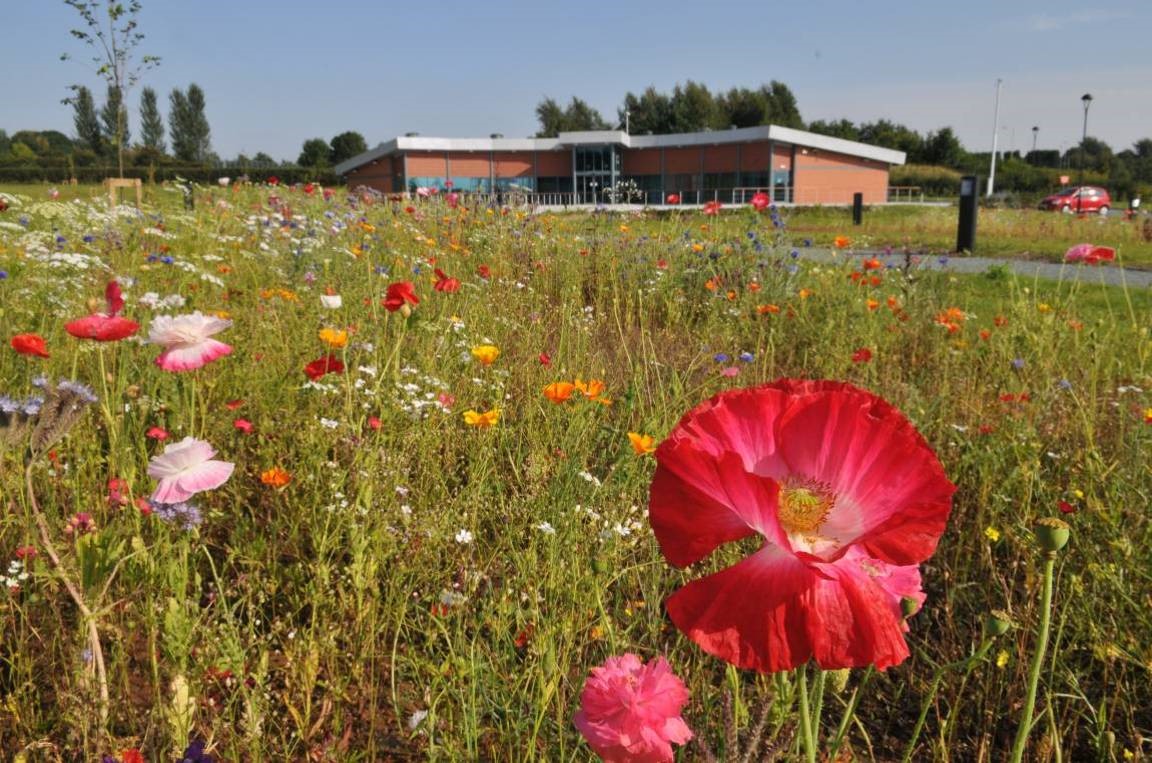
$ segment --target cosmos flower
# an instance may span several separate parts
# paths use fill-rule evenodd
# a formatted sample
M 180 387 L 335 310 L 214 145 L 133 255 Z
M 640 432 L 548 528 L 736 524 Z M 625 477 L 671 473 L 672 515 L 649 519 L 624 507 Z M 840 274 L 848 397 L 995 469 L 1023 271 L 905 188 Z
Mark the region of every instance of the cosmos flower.
M 108 283 L 105 290 L 106 312 L 95 312 L 65 324 L 66 332 L 78 338 L 99 341 L 119 341 L 136 333 L 140 327 L 136 322 L 118 315 L 123 306 L 124 302 L 118 282 L 114 280 Z
M 217 451 L 207 442 L 189 436 L 180 441 L 167 445 L 163 453 L 152 458 L 149 463 L 147 471 L 148 475 L 159 482 L 150 499 L 156 503 L 171 504 L 185 502 L 197 493 L 217 488 L 228 480 L 234 469 L 234 464 L 212 459 Z
M 918 565 L 933 554 L 949 515 L 954 488 L 931 449 L 909 422 L 887 402 L 861 389 L 839 382 L 783 379 L 764 386 L 721 393 L 688 413 L 656 451 L 657 467 L 650 490 L 650 521 L 664 556 L 678 568 L 707 558 L 720 544 L 759 535 L 762 546 L 738 564 L 687 584 L 667 599 L 667 610 L 675 625 L 705 651 L 742 668 L 772 672 L 792 669 L 814 658 L 822 669 L 874 666 L 881 670 L 907 659 L 903 600 L 923 604 Z
M 629 653 L 618 657 L 609 657 L 602 666 L 593 668 L 581 692 L 580 707 L 574 718 L 575 725 L 598 756 L 604 761 L 621 763 L 639 761 L 658 763 L 673 760 L 672 744 L 683 744 L 692 739 L 692 732 L 681 717 L 682 708 L 689 701 L 689 694 L 683 682 L 674 674 L 665 657 L 656 657 L 645 665 L 637 655 Z

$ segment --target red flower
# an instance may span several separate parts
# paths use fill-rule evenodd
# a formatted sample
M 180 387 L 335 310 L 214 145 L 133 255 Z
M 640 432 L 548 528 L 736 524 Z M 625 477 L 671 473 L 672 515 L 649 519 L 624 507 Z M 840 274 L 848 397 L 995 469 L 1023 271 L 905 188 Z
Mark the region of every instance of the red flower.
M 751 206 L 755 208 L 758 212 L 764 211 L 770 204 L 770 200 L 767 194 L 763 192 L 758 192 L 752 196 L 750 202 Z
M 703 205 L 703 213 L 706 215 L 717 215 L 722 207 L 722 203 L 718 201 L 709 201 Z
M 1058 507 L 1062 514 L 1071 514 L 1076 512 L 1076 507 L 1068 501 L 1064 500 L 1060 500 L 1058 503 Z
M 162 441 L 168 439 L 170 435 L 166 430 L 158 426 L 153 426 L 146 431 L 146 437 Z
M 225 406 L 228 410 L 233 411 L 244 405 L 246 401 L 242 399 L 236 399 L 225 402 Z
M 550 356 L 547 352 L 541 352 L 538 357 L 538 361 L 542 366 L 549 367 L 551 364 L 552 360 Z
M 680 194 L 672 193 L 667 195 L 666 200 L 667 205 L 676 205 L 680 204 L 681 200 Z
M 117 315 L 124 305 L 119 285 L 114 279 L 106 287 L 105 294 L 107 313 L 94 313 L 66 324 L 65 328 L 68 333 L 78 338 L 99 341 L 118 341 L 135 334 L 139 327 L 136 322 Z
M 278 185 L 280 181 L 277 176 L 273 175 L 267 179 L 267 183 L 274 186 Z
M 313 183 L 309 182 L 303 186 L 303 191 L 307 194 L 312 194 L 316 188 Z
M 918 565 L 932 555 L 948 519 L 954 487 L 924 439 L 894 407 L 868 392 L 839 382 L 783 379 L 765 386 L 722 393 L 689 412 L 656 451 L 657 467 L 650 490 L 650 521 L 664 556 L 679 568 L 702 560 L 723 543 L 758 535 L 764 540 L 759 550 L 734 566 L 688 584 L 670 596 L 665 606 L 674 624 L 705 651 L 742 668 L 771 672 L 792 669 L 814 658 L 823 670 L 874 665 L 882 670 L 908 658 L 902 601 L 923 602 Z
M 477 272 L 480 278 L 485 279 L 485 280 L 490 279 L 491 275 L 490 267 L 486 264 L 482 264 L 477 267 Z
M 447 293 L 455 293 L 459 291 L 461 285 L 458 279 L 448 277 L 441 269 L 436 268 L 434 272 L 438 280 L 433 286 L 436 291 Z
M 387 288 L 386 295 L 383 305 L 388 311 L 393 312 L 400 310 L 405 303 L 418 304 L 419 300 L 415 294 L 412 282 L 407 281 L 391 283 Z
M 41 336 L 31 333 L 14 335 L 10 343 L 12 348 L 17 352 L 23 355 L 33 355 L 45 358 L 50 358 L 45 341 Z
M 253 431 L 254 425 L 248 420 L 241 418 L 236 418 L 233 423 L 234 428 L 245 434 L 249 434 Z
M 145 763 L 145 759 L 141 753 L 137 748 L 129 748 L 121 752 L 121 763 Z
M 382 422 L 379 418 L 375 416 L 370 416 L 367 422 L 369 428 L 373 430 L 379 430 L 382 426 Z
M 856 350 L 852 355 L 852 362 L 858 364 L 862 364 L 870 362 L 872 360 L 873 354 L 869 348 L 863 347 Z
M 319 358 L 306 365 L 304 371 L 312 381 L 316 381 L 329 373 L 342 373 L 345 369 L 344 365 L 339 359 L 332 355 Z

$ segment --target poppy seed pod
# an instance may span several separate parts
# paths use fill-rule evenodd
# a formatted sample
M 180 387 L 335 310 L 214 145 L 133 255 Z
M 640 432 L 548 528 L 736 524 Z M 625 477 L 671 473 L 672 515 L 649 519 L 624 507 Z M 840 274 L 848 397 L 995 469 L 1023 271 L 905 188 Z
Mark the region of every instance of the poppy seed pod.
M 985 618 L 984 626 L 985 630 L 989 637 L 994 637 L 1005 634 L 1013 625 L 1011 617 L 1003 610 L 992 610 Z
M 1054 553 L 1062 549 L 1068 542 L 1070 538 L 1070 526 L 1064 521 L 1054 517 L 1046 517 L 1037 521 L 1034 531 L 1037 540 L 1044 551 Z

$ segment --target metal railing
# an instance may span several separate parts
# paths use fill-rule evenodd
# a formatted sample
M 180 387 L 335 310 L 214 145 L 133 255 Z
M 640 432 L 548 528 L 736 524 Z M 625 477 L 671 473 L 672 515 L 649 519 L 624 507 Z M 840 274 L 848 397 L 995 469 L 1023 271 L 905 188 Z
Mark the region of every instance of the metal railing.
M 925 200 L 925 195 L 921 186 L 889 186 L 887 199 L 889 203 L 923 203 Z

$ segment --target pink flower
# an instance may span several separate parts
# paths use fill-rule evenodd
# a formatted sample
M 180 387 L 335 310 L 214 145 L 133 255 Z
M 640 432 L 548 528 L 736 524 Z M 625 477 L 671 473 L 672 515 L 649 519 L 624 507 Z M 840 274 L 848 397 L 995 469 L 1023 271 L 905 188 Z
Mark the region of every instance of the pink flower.
M 214 334 L 231 327 L 232 321 L 206 315 L 196 310 L 193 314 L 178 316 L 157 316 L 152 322 L 149 332 L 149 342 L 166 346 L 164 350 L 156 360 L 156 364 L 166 371 L 174 372 L 193 370 L 232 352 L 231 346 L 210 338 Z
M 245 434 L 250 434 L 253 430 L 253 425 L 249 420 L 242 418 L 236 418 L 233 423 L 234 428 Z
M 162 454 L 152 457 L 146 473 L 159 482 L 150 499 L 158 503 L 177 503 L 186 501 L 196 493 L 217 488 L 228 480 L 234 469 L 234 464 L 211 459 L 217 453 L 208 442 L 187 436 L 182 441 L 168 445 Z
M 1098 246 L 1088 243 L 1084 243 L 1072 247 L 1067 250 L 1065 256 L 1065 262 L 1083 262 L 1087 264 L 1097 264 L 1103 261 L 1111 261 L 1115 260 L 1115 251 L 1112 247 Z
M 162 441 L 168 439 L 170 435 L 166 430 L 158 426 L 152 426 L 145 433 L 147 437 Z
M 663 657 L 657 657 L 645 665 L 637 655 L 629 653 L 618 657 L 609 657 L 603 666 L 593 668 L 581 694 L 581 709 L 575 714 L 574 723 L 596 753 L 603 761 L 640 761 L 655 763 L 673 760 L 672 744 L 684 744 L 694 736 L 679 714 L 689 698 L 688 690 Z
M 932 555 L 948 520 L 954 488 L 926 441 L 894 407 L 869 392 L 838 382 L 783 379 L 767 385 L 721 393 L 688 413 L 655 452 L 658 465 L 651 485 L 649 517 L 664 556 L 677 568 L 701 561 L 723 544 L 747 538 L 759 539 L 760 547 L 737 564 L 684 585 L 667 600 L 666 608 L 674 624 L 703 650 L 741 668 L 772 672 L 792 669 L 814 658 L 822 669 L 897 665 L 909 656 L 902 600 L 923 603 L 918 565 Z
M 738 376 L 740 372 L 740 368 L 733 366 L 729 366 L 731 367 L 726 367 L 720 370 L 720 375 L 723 377 L 730 378 Z
M 767 194 L 763 192 L 758 192 L 753 195 L 750 201 L 751 206 L 755 208 L 758 212 L 764 211 L 770 204 L 770 200 Z

